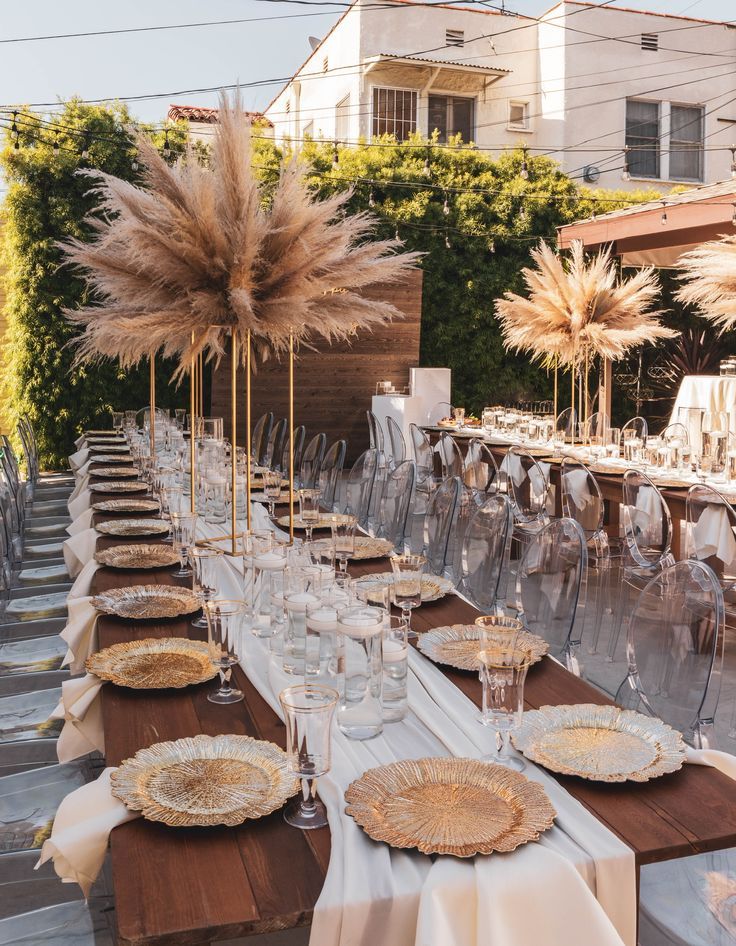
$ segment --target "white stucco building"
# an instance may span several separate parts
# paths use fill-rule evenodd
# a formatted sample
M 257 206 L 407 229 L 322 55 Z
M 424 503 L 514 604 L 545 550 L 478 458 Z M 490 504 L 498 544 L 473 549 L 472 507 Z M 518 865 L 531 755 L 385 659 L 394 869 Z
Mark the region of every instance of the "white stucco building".
M 352 144 L 388 132 L 403 140 L 412 130 L 427 135 L 438 128 L 441 141 L 458 132 L 479 148 L 493 152 L 525 145 L 532 154 L 549 153 L 571 177 L 608 187 L 636 187 L 717 181 L 729 176 L 732 160 L 730 146 L 736 143 L 736 29 L 728 24 L 564 0 L 537 18 L 410 0 L 356 0 L 320 42 L 263 113 L 273 123 L 275 140 L 299 142 L 308 136 Z

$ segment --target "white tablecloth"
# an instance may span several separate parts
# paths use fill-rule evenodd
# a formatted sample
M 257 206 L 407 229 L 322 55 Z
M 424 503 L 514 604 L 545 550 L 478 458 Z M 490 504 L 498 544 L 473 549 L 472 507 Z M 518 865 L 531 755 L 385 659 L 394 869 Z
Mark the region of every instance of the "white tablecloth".
M 687 376 L 683 378 L 675 402 L 669 423 L 679 422 L 679 408 L 693 407 L 709 411 L 727 411 L 730 415 L 730 431 L 736 435 L 736 377 L 703 376 Z

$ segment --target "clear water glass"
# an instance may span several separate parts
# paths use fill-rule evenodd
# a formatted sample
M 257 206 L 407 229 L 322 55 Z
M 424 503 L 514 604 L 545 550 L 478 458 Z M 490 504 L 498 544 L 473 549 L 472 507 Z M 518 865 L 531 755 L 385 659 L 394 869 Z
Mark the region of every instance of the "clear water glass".
M 524 685 L 531 658 L 530 651 L 518 647 L 494 646 L 490 649 L 483 649 L 479 652 L 480 676 L 482 687 L 482 709 L 481 722 L 495 730 L 496 740 L 496 753 L 483 759 L 521 771 L 526 767 L 522 759 L 509 754 L 510 733 L 520 724 L 523 711 Z
M 408 710 L 408 693 L 407 689 L 408 669 L 408 625 L 402 616 L 393 616 L 386 612 L 384 621 L 382 645 L 383 676 L 382 683 L 382 714 L 384 722 L 389 723 L 404 719 Z
M 477 617 L 474 622 L 475 626 L 479 629 L 479 644 L 481 650 L 490 650 L 495 647 L 503 646 L 509 648 L 516 647 L 518 636 L 523 628 L 522 622 L 517 618 L 500 614 L 490 614 Z
M 333 717 L 339 694 L 329 687 L 306 683 L 285 688 L 279 695 L 286 725 L 288 766 L 291 772 L 301 780 L 302 794 L 291 801 L 284 810 L 284 820 L 291 825 L 306 830 L 328 826 L 325 806 L 316 798 L 316 780 L 331 769 L 331 730 Z
M 112 425 L 114 430 L 118 430 L 122 429 L 124 420 L 124 412 L 112 411 Z
M 264 493 L 268 501 L 269 509 L 269 516 L 273 519 L 275 515 L 275 504 L 280 499 L 281 493 L 281 489 L 282 477 L 280 471 L 264 470 L 263 475 Z
M 220 549 L 195 546 L 190 553 L 193 571 L 193 590 L 202 602 L 203 608 L 207 601 L 214 599 L 218 596 L 220 586 L 222 561 L 224 552 Z M 204 613 L 201 617 L 192 621 L 192 627 L 207 627 L 207 621 Z
M 254 553 L 252 559 L 254 598 L 254 619 L 252 629 L 255 636 L 263 638 L 269 638 L 276 629 L 279 609 L 274 607 L 274 597 L 278 575 L 286 568 L 288 546 L 284 543 L 277 543 L 256 539 L 254 543 Z
M 305 489 L 298 490 L 300 520 L 305 528 L 307 541 L 311 541 L 314 527 L 319 524 L 320 514 L 320 500 L 321 494 L 319 489 Z
M 211 659 L 214 666 L 218 669 L 220 677 L 220 688 L 214 693 L 209 693 L 207 698 L 211 702 L 221 704 L 240 702 L 244 696 L 242 691 L 231 686 L 232 669 L 238 662 L 240 657 L 245 610 L 244 601 L 215 599 L 204 601 L 204 612 L 208 629 L 208 639 Z
M 209 467 L 206 472 L 204 478 L 205 504 L 205 523 L 220 525 L 226 523 L 227 499 L 228 486 L 226 477 L 219 468 Z
M 604 440 L 606 456 L 611 459 L 618 459 L 620 456 L 620 450 L 621 432 L 620 428 L 607 428 L 604 432 Z
M 341 645 L 343 640 L 337 632 L 338 620 L 338 612 L 349 603 L 344 600 L 340 600 L 329 594 L 323 596 L 315 603 L 307 604 L 306 615 L 305 665 L 304 673 L 305 680 L 329 685 L 340 691 L 342 687 L 340 674 L 342 663 Z
M 339 563 L 340 571 L 346 575 L 348 559 L 355 553 L 355 541 L 357 525 L 357 517 L 350 515 L 333 515 L 331 521 L 332 541 L 336 559 Z
M 321 600 L 320 594 L 322 573 L 316 566 L 309 565 L 290 568 L 285 572 L 283 593 L 285 620 L 282 666 L 285 673 L 304 676 L 305 672 L 307 638 L 306 621 L 307 606 L 319 604 Z
M 179 513 L 171 512 L 171 518 L 173 533 L 173 545 L 180 558 L 180 568 L 172 574 L 176 577 L 189 577 L 193 574 L 189 563 L 191 550 L 194 546 L 197 515 L 192 513 Z
M 402 614 L 407 623 L 409 637 L 412 638 L 416 636 L 411 627 L 411 611 L 421 605 L 422 578 L 426 570 L 427 560 L 424 556 L 412 554 L 391 556 L 391 562 L 392 570 L 394 575 L 393 592 L 394 603 L 402 610 Z
M 382 695 L 383 673 L 382 642 L 385 613 L 383 609 L 362 605 L 354 605 L 338 611 L 338 633 L 342 639 L 340 643 L 343 653 L 343 691 L 340 696 L 337 711 L 338 728 L 349 738 L 360 740 L 370 739 L 380 734 L 383 729 Z
M 725 411 L 706 411 L 703 416 L 702 431 L 702 455 L 710 457 L 711 461 L 711 472 L 714 477 L 720 478 L 725 472 L 726 468 L 729 428 L 729 414 Z

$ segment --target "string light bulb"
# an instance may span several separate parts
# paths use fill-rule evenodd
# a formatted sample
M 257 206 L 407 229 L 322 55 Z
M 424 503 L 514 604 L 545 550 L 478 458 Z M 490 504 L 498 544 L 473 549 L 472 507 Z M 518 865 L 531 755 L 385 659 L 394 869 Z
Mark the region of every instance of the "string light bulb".
M 527 152 L 524 148 L 523 155 L 521 165 L 520 175 L 523 180 L 529 180 L 529 171 L 527 159 Z
M 395 240 L 399 241 L 400 239 L 399 227 L 397 223 L 395 230 L 395 237 L 394 235 Z
M 58 139 L 59 135 L 58 130 L 55 134 L 53 145 L 53 152 L 54 156 L 58 156 L 60 148 Z
M 666 209 L 667 205 L 665 201 L 662 201 L 663 211 L 661 217 L 661 223 L 663 226 L 667 224 L 668 218 Z
M 451 246 L 451 245 L 448 234 L 446 232 L 445 237 L 445 247 L 450 250 Z
M 625 146 L 624 153 L 624 158 L 622 172 L 621 177 L 623 182 L 628 182 L 631 180 L 631 176 L 629 162 L 628 158 L 630 149 L 629 146 Z
M 168 130 L 165 130 L 165 136 L 164 141 L 162 149 L 162 155 L 164 159 L 168 159 L 171 155 L 171 149 L 168 134 Z
M 368 205 L 370 208 L 374 208 L 376 203 L 375 201 L 373 189 L 371 188 L 369 192 L 368 201 Z
M 730 170 L 731 178 L 736 180 L 736 146 L 731 145 L 730 149 L 731 153 L 731 161 Z
M 135 151 L 132 158 L 131 166 L 133 171 L 137 171 L 139 167 L 139 163 L 137 159 L 138 157 L 138 153 L 139 152 Z
M 337 143 L 336 141 L 333 149 L 332 164 L 333 170 L 339 166 L 339 154 L 338 150 Z
M 491 240 L 489 244 L 489 251 L 491 254 L 495 254 L 496 250 L 495 245 L 495 241 Z
M 428 178 L 431 177 L 431 166 L 429 157 L 427 156 L 425 159 L 423 167 L 423 175 Z
M 445 216 L 449 216 L 450 212 L 450 208 L 449 207 L 447 194 L 445 193 L 442 211 Z
M 17 111 L 13 111 L 12 116 L 11 135 L 16 142 L 19 136 L 19 132 L 16 121 L 17 115 Z
M 732 220 L 731 218 L 732 225 L 736 227 L 736 202 L 732 205 L 733 209 L 732 214 Z
M 81 148 L 80 152 L 80 156 L 82 160 L 87 160 L 89 157 L 89 152 L 88 147 L 89 139 L 87 135 L 85 135 Z

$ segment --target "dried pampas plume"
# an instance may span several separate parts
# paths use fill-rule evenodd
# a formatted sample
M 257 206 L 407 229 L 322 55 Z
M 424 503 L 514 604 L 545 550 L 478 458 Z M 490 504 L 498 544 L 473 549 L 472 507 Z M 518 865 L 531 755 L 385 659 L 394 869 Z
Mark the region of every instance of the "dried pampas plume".
M 684 285 L 675 296 L 680 302 L 696 306 L 704 317 L 715 323 L 722 332 L 732 328 L 736 322 L 736 236 L 726 236 L 717 241 L 709 241 L 682 255 L 678 263 Z
M 663 326 L 657 317 L 662 313 L 652 309 L 659 292 L 659 283 L 652 269 L 642 270 L 632 277 L 617 283 L 616 268 L 608 253 L 601 253 L 588 261 L 585 257 L 583 243 L 576 241 L 571 244 L 571 257 L 565 264 L 544 241 L 531 254 L 536 267 L 522 270 L 529 293 L 528 298 L 509 292 L 496 302 L 496 317 L 500 320 L 505 344 L 508 349 L 531 353 L 532 357 L 547 363 L 572 364 L 593 355 L 618 361 L 630 348 L 675 336 L 676 332 Z
M 72 322 L 83 327 L 77 358 L 80 362 L 114 356 L 127 366 L 155 352 L 180 358 L 180 373 L 201 350 L 219 358 L 233 330 L 242 353 L 248 331 L 261 355 L 285 350 L 291 331 L 297 344 L 313 337 L 342 340 L 364 326 L 402 316 L 393 305 L 364 298 L 359 292 L 370 286 L 395 282 L 416 265 L 418 253 L 398 253 L 399 240 L 371 240 L 375 221 L 367 214 L 347 215 L 344 210 L 350 191 L 319 201 L 306 188 L 305 169 L 293 160 L 283 171 L 273 193 L 266 198 L 252 170 L 250 126 L 236 94 L 232 103 L 222 94 L 210 168 L 202 167 L 191 152 L 171 167 L 144 136 L 137 141 L 144 187 L 138 187 L 107 174 L 93 171 L 104 217 L 90 220 L 96 234 L 91 242 L 71 240 L 63 246 L 68 259 L 83 272 L 100 303 L 64 313 Z

